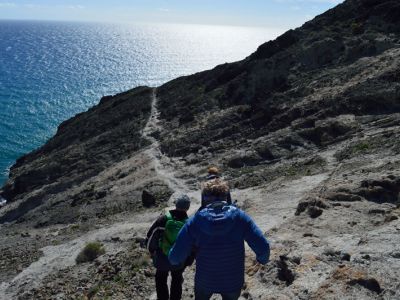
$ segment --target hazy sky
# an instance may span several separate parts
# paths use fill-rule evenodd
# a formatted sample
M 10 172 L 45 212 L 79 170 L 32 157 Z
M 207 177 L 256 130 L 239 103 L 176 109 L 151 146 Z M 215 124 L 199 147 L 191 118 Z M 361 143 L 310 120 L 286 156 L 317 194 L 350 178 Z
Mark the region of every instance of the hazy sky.
M 74 20 L 85 21 L 130 22 L 156 22 L 210 24 L 249 26 L 260 26 L 274 28 L 293 28 L 301 25 L 306 21 L 343 1 L 344 0 L 167 0 L 115 0 L 111 1 L 101 0 L 39 0 L 33 1 L 25 0 L 0 0 L 0 19 Z

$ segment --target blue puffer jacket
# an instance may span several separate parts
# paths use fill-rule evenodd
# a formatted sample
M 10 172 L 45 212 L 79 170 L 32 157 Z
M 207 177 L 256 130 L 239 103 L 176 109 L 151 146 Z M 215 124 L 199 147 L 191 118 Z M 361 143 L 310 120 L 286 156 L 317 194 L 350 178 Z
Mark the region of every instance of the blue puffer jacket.
M 172 265 L 176 265 L 182 263 L 190 253 L 193 247 L 197 248 L 195 286 L 203 291 L 211 293 L 225 293 L 234 292 L 240 290 L 244 283 L 244 262 L 245 254 L 244 241 L 246 241 L 251 248 L 256 254 L 258 262 L 265 265 L 269 259 L 270 249 L 269 244 L 260 230 L 246 213 L 234 206 L 221 204 L 216 203 L 203 209 L 190 218 L 180 232 L 175 244 L 169 254 L 169 259 Z

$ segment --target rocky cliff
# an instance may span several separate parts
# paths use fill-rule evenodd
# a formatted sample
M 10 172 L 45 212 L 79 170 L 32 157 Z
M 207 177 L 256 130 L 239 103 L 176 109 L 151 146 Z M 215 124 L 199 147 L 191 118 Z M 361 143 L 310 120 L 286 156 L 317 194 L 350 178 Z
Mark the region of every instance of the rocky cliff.
M 151 268 L 147 264 L 145 255 L 136 243 L 162 207 L 169 205 L 177 193 L 185 192 L 198 202 L 198 184 L 208 164 L 220 165 L 231 185 L 233 198 L 255 219 L 271 241 L 273 249 L 271 262 L 265 267 L 256 266 L 249 251 L 246 284 L 242 297 L 249 299 L 396 299 L 400 297 L 398 279 L 400 271 L 399 251 L 400 131 L 400 2 L 391 0 L 348 0 L 304 25 L 260 46 L 255 53 L 239 62 L 221 65 L 211 70 L 176 79 L 157 88 L 140 87 L 119 95 L 103 98 L 97 106 L 61 124 L 55 136 L 41 148 L 19 159 L 11 169 L 10 178 L 0 193 L 11 202 L 0 211 L 2 257 L 0 261 L 0 295 L 25 299 L 69 299 L 84 295 L 100 299 L 109 293 L 115 299 L 150 298 L 152 289 Z M 86 242 L 97 239 L 105 243 L 106 253 L 93 264 L 75 265 L 74 258 Z M 187 271 L 187 298 L 191 294 L 193 270 Z

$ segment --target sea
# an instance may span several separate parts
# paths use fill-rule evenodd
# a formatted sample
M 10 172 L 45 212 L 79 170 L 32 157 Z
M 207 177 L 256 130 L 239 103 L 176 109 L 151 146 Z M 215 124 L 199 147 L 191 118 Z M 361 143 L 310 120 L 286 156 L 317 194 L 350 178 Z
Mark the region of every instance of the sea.
M 102 96 L 115 94 L 141 85 L 158 86 L 174 78 L 212 68 L 219 64 L 243 59 L 256 50 L 259 45 L 278 36 L 282 31 L 276 29 L 245 27 L 173 24 L 114 24 L 37 21 L 18 21 L 0 20 L 0 188 L 8 177 L 9 169 L 17 158 L 43 145 L 56 131 L 58 124 L 98 103 Z

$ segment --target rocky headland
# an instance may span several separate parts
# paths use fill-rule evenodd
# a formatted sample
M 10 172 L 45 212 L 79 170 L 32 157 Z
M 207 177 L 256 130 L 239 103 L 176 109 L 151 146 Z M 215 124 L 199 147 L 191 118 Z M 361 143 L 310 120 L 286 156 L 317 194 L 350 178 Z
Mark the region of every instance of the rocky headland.
M 242 61 L 218 66 L 214 69 L 175 79 L 157 88 L 139 87 L 118 95 L 103 97 L 98 105 L 61 124 L 55 136 L 40 148 L 20 158 L 11 169 L 9 179 L 0 194 L 9 201 L 0 211 L 0 299 L 153 299 L 153 270 L 145 250 L 139 246 L 147 229 L 161 211 L 171 205 L 176 194 L 186 192 L 193 198 L 193 212 L 199 201 L 199 184 L 208 165 L 215 164 L 222 168 L 237 204 L 251 215 L 266 234 L 272 245 L 272 260 L 265 266 L 258 266 L 249 250 L 246 265 L 246 282 L 241 299 L 400 299 L 400 293 L 400 108 L 400 2 L 396 0 L 348 0 L 333 9 L 263 45 Z M 105 253 L 92 262 L 77 264 L 75 259 L 86 244 L 96 240 L 103 244 Z M 185 300 L 193 297 L 193 267 L 185 273 Z

